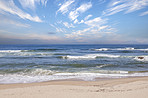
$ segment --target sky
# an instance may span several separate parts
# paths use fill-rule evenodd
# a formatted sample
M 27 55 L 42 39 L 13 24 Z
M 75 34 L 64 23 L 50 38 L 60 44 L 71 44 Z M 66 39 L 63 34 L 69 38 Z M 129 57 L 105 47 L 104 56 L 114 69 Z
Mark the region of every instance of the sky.
M 0 0 L 0 44 L 148 44 L 148 0 Z

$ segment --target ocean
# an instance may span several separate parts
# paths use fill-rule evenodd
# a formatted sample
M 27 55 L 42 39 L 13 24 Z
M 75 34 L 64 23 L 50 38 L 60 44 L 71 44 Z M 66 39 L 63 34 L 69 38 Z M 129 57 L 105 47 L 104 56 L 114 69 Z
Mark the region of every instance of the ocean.
M 148 76 L 148 45 L 0 45 L 0 84 L 21 83 L 25 83 L 40 82 L 53 80 L 72 79 L 78 79 L 86 81 L 95 81 L 100 78 L 120 78 L 131 77 Z

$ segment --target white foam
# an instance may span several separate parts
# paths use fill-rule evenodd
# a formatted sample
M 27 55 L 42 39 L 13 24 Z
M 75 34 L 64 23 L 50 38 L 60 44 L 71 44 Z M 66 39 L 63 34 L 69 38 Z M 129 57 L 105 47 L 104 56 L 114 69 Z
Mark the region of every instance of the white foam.
M 128 74 L 128 71 L 124 71 L 116 70 L 99 70 L 96 72 L 100 73 L 105 74 L 103 73 L 108 74 Z
M 78 56 L 72 56 L 66 55 L 68 56 L 62 56 L 63 59 L 94 59 L 98 57 L 105 57 L 112 58 L 116 58 L 120 57 L 120 55 L 116 55 L 106 54 L 86 54 L 88 55 Z
M 144 51 L 148 51 L 148 49 L 137 49 L 130 47 L 125 47 L 127 48 L 123 48 L 111 49 L 112 50 L 131 50 Z
M 148 61 L 148 56 L 136 56 L 134 59 L 138 61 Z
M 79 73 L 81 72 L 77 73 L 58 73 L 51 75 L 20 75 L 16 74 L 10 75 L 0 75 L 0 83 L 2 84 L 17 83 L 26 83 L 39 82 L 46 81 L 55 80 L 70 79 L 81 79 L 87 81 L 92 81 L 96 79 L 97 78 L 119 78 L 126 77 L 141 76 L 148 76 L 148 73 L 139 73 L 127 74 L 127 71 L 117 71 L 118 73 L 105 74 L 101 73 Z
M 28 57 L 35 56 L 42 56 L 40 57 L 49 56 L 53 56 L 53 53 L 49 53 L 45 52 L 47 53 L 37 52 L 18 52 L 20 51 L 16 52 L 18 51 L 12 52 L 14 51 L 8 52 L 9 51 L 5 52 L 0 52 L 0 57 L 9 56 L 9 57 L 13 56 L 14 58 L 14 56 L 19 57 L 17 56 L 22 57 L 26 57 L 30 56 Z
M 69 79 L 74 77 L 70 77 L 62 76 L 64 77 L 60 76 L 51 75 L 47 76 L 48 75 L 35 76 L 21 75 L 6 75 L 4 76 L 0 75 L 0 83 L 3 84 L 18 83 L 25 83 L 40 82 L 54 80 Z
M 97 66 L 97 68 L 103 68 L 101 67 L 111 66 L 109 64 L 105 64 L 103 65 Z
M 8 53 L 13 52 L 21 52 L 23 50 L 0 50 L 0 52 L 5 52 L 3 53 L 10 52 Z
M 52 56 L 53 54 L 52 53 L 48 53 L 36 52 L 20 52 L 22 53 L 15 54 L 13 55 L 24 56 Z
M 121 51 L 126 50 L 131 50 L 144 51 L 148 51 L 148 47 L 147 49 L 136 49 L 132 47 L 126 47 L 124 48 L 117 48 L 113 49 L 109 48 L 105 48 L 93 49 L 96 51 L 102 51 L 115 50 L 123 50 Z
M 112 49 L 106 48 L 94 49 L 96 51 L 101 51 L 114 50 L 135 50 L 135 48 L 131 47 L 127 47 L 125 48 L 120 48 Z
M 144 51 L 148 51 L 148 49 L 136 49 L 134 50 Z
M 101 73 L 58 73 L 54 75 L 59 76 L 67 76 L 68 77 L 69 76 L 80 79 L 88 81 L 93 80 L 95 80 L 95 78 L 119 78 L 126 77 L 141 76 L 148 76 L 148 73 L 138 73 L 128 74 L 128 72 L 126 71 L 116 71 L 116 73 L 107 74 Z
M 113 50 L 134 50 L 136 49 L 131 47 L 127 47 L 125 48 L 118 48 Z
M 29 72 L 26 74 L 33 75 L 51 75 L 56 72 L 50 70 L 42 69 L 38 68 L 40 69 L 35 69 L 30 72 Z
M 98 49 L 93 49 L 96 51 L 106 51 L 110 49 L 107 48 L 102 48 Z

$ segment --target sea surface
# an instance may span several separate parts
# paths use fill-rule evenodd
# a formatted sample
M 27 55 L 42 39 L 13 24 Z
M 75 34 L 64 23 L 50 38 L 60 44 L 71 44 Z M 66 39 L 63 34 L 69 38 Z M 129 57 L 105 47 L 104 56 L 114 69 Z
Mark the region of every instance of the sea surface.
M 0 45 L 0 84 L 15 83 L 25 83 L 38 82 L 54 80 L 71 79 L 80 79 L 86 81 L 94 81 L 98 78 L 118 78 L 131 77 L 148 76 L 148 45 Z

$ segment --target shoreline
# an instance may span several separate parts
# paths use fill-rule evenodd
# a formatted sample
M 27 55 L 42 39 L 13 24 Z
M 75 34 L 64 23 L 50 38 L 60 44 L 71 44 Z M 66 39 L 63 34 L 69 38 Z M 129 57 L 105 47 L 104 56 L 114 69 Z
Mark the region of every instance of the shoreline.
M 144 77 L 136 77 L 112 79 L 106 80 L 94 81 L 90 81 L 72 80 L 58 80 L 44 82 L 32 83 L 28 83 L 10 84 L 0 84 L 0 97 L 3 98 L 20 98 L 24 97 L 29 98 L 42 98 L 47 98 L 47 96 L 50 96 L 52 98 L 77 98 L 75 97 L 82 98 L 92 98 L 90 97 L 99 98 L 97 97 L 106 98 L 118 98 L 123 96 L 123 98 L 134 98 L 132 97 L 139 98 L 147 98 L 148 94 L 148 93 L 146 93 L 148 90 L 148 77 L 146 76 Z

